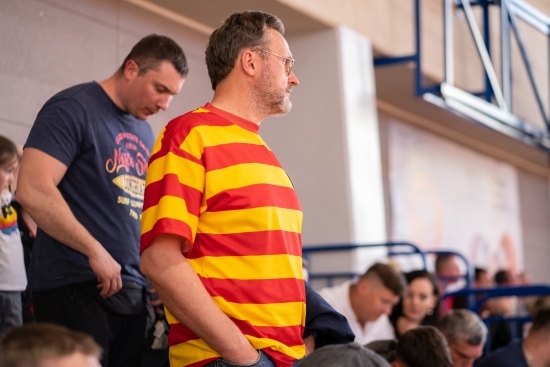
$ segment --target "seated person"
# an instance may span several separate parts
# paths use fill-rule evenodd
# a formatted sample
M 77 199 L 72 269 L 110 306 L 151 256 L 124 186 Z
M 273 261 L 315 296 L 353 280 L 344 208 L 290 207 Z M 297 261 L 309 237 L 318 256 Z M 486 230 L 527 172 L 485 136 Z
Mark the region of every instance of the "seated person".
M 43 323 L 27 324 L 23 326 L 10 329 L 0 341 L 0 367 L 96 367 L 100 367 L 101 349 L 89 335 L 70 330 L 62 326 Z
M 438 255 L 435 261 L 435 273 L 439 286 L 439 295 L 442 296 L 446 293 L 448 293 L 462 289 L 466 285 L 462 276 L 459 265 L 459 257 L 453 254 L 441 254 L 443 255 Z M 456 297 L 447 297 L 440 303 L 439 310 L 440 315 L 444 315 L 452 309 L 454 309 L 466 307 L 466 297 L 462 296 Z
M 334 309 L 346 317 L 355 335 L 355 341 L 363 345 L 374 340 L 395 338 L 393 328 L 390 323 L 388 317 L 393 307 L 403 295 L 405 288 L 405 282 L 403 276 L 389 265 L 377 263 L 372 266 L 356 281 L 349 281 L 334 287 L 322 289 L 319 293 Z
M 434 326 L 426 326 L 424 327 L 418 327 L 407 332 L 402 335 L 397 343 L 395 360 L 391 363 L 392 367 L 452 367 L 453 365 L 448 345 L 442 334 Z
M 533 323 L 527 336 L 523 342 L 521 340 L 513 341 L 506 346 L 492 352 L 475 365 L 478 367 L 545 367 L 550 366 L 550 308 L 547 307 L 539 309 L 535 315 Z
M 425 270 L 417 270 L 405 274 L 405 278 L 408 284 L 405 294 L 400 302 L 396 304 L 389 318 L 395 332 L 396 338 L 410 330 L 422 325 L 428 325 L 435 326 L 438 322 L 438 286 L 435 278 L 432 274 Z
M 458 309 L 451 311 L 443 317 L 440 323 L 440 330 L 444 336 L 449 346 L 453 363 L 453 367 L 472 367 L 474 362 L 482 355 L 487 336 L 487 328 L 477 314 L 465 309 Z
M 356 343 L 350 343 L 348 344 L 330 345 L 316 350 L 310 355 L 303 359 L 299 365 L 299 367 L 379 367 L 391 367 L 386 360 L 373 351 L 362 346 Z

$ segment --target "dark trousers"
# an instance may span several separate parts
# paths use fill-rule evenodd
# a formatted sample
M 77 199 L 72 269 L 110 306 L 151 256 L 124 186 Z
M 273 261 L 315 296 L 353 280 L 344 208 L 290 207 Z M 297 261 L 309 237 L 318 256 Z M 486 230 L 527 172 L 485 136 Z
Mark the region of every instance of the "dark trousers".
M 127 315 L 114 312 L 106 307 L 93 283 L 79 283 L 59 287 L 49 290 L 32 293 L 34 304 L 36 322 L 48 322 L 62 325 L 70 329 L 83 332 L 92 336 L 103 349 L 103 356 L 101 363 L 103 367 L 141 367 L 141 352 L 143 348 L 145 336 L 145 310 L 136 315 Z

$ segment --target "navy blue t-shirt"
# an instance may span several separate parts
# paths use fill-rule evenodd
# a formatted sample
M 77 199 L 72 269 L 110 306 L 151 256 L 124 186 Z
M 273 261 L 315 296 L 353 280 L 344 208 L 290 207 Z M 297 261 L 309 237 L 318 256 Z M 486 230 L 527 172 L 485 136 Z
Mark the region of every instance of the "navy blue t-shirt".
M 475 367 L 528 367 L 522 348 L 522 340 L 514 340 L 507 345 L 496 350 L 489 354 L 478 362 L 476 362 Z
M 122 267 L 121 273 L 123 281 L 133 281 L 145 286 L 145 280 L 139 269 L 139 253 L 140 219 L 142 210 L 146 171 L 154 139 L 151 127 L 147 122 L 135 118 L 117 107 L 97 82 L 75 85 L 55 95 L 40 110 L 24 148 L 31 147 L 44 152 L 65 164 L 68 168 L 58 187 L 77 220 L 90 232 Z M 89 266 L 88 257 L 62 244 L 39 229 L 35 241 L 29 276 L 29 289 L 34 291 L 50 289 L 64 285 L 98 279 Z

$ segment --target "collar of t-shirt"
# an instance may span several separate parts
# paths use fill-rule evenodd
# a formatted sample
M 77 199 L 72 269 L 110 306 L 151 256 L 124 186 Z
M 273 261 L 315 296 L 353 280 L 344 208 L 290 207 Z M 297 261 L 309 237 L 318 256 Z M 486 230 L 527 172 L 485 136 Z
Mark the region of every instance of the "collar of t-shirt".
M 252 132 L 257 133 L 259 129 L 259 125 L 255 123 L 232 114 L 223 110 L 219 109 L 215 107 L 210 103 L 206 103 L 203 108 L 215 114 L 228 120 L 232 123 Z

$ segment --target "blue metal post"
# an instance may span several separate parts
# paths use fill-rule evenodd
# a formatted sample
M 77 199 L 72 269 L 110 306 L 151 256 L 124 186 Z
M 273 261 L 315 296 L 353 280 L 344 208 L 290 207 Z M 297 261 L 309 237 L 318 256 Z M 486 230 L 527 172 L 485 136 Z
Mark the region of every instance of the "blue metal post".
M 484 39 L 487 51 L 491 57 L 491 44 L 490 25 L 489 10 L 489 6 L 487 2 L 483 2 L 481 5 L 483 10 L 483 25 Z M 488 75 L 484 71 L 485 87 L 485 92 L 484 97 L 486 101 L 491 102 L 493 93 L 491 84 Z

